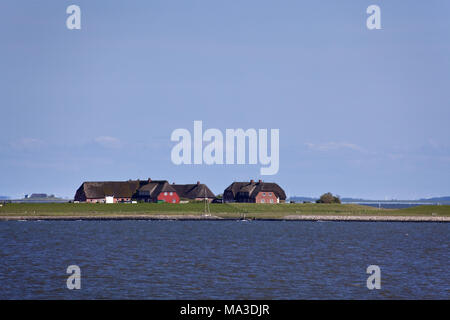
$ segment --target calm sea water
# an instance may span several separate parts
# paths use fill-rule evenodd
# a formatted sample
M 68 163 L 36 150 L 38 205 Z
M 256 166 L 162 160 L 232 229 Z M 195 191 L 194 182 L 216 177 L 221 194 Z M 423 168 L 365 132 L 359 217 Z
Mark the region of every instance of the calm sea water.
M 336 299 L 340 298 L 359 299 L 450 299 L 449 243 L 450 223 L 316 222 L 164 221 L 12 221 L 0 223 L 0 299 L 102 299 L 106 298 L 177 299 Z M 381 267 L 381 289 L 369 291 L 366 286 L 366 267 L 373 264 Z M 81 268 L 81 290 L 68 290 L 66 286 L 66 267 L 74 264 Z

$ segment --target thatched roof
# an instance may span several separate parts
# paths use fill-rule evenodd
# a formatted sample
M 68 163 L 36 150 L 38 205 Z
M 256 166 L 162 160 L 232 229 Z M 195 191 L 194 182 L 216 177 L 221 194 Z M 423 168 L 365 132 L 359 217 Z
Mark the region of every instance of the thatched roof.
M 257 182 L 251 181 L 249 182 L 233 182 L 230 186 L 225 189 L 224 193 L 231 192 L 234 198 L 239 194 L 243 194 L 248 195 L 248 197 L 252 199 L 256 197 L 259 192 L 272 192 L 281 200 L 286 200 L 286 195 L 284 191 L 277 183 L 259 181 Z
M 198 184 L 172 184 L 172 186 L 176 191 L 179 197 L 182 198 L 190 199 L 201 198 L 215 198 L 215 196 L 213 192 L 204 184 L 196 183 Z
M 75 196 L 75 200 L 84 198 L 97 199 L 105 198 L 107 196 L 113 196 L 116 198 L 131 198 L 135 194 L 137 190 L 140 186 L 140 180 L 130 180 L 128 181 L 116 181 L 94 182 L 84 182 L 77 191 Z
M 162 192 L 176 192 L 176 190 L 165 180 L 159 180 L 153 181 L 153 180 L 139 188 L 138 192 L 143 191 L 148 191 L 150 197 L 155 198 Z
M 87 199 L 102 199 L 108 196 L 113 196 L 116 198 L 137 198 L 141 196 L 155 198 L 162 192 L 176 192 L 180 198 L 194 199 L 197 198 L 215 198 L 215 196 L 205 184 L 186 184 L 182 185 L 178 184 L 170 184 L 165 180 L 149 180 L 108 181 L 100 182 L 84 182 L 77 191 L 75 196 L 75 200 L 80 201 L 84 201 Z

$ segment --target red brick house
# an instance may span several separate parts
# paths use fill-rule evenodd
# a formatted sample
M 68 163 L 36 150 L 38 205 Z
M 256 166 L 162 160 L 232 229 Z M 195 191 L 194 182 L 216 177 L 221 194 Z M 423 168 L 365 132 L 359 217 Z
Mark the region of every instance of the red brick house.
M 225 189 L 223 196 L 223 202 L 237 202 L 260 203 L 283 203 L 286 199 L 286 195 L 283 189 L 276 183 L 264 182 L 260 179 L 257 183 L 253 180 L 250 180 L 250 182 L 233 182 L 230 186 Z
M 147 183 L 142 186 L 138 189 L 136 195 L 132 198 L 146 202 L 154 202 L 163 201 L 169 203 L 179 203 L 180 199 L 175 189 L 168 182 L 164 180 L 158 181 L 152 181 L 150 178 Z

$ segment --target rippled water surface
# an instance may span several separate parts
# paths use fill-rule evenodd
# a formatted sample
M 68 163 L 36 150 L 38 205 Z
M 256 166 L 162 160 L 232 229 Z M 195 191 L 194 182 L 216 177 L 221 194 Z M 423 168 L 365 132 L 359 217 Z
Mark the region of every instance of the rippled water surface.
M 406 299 L 450 298 L 449 244 L 450 223 L 335 222 L 190 221 L 0 221 L 0 299 L 77 299 L 81 298 L 202 299 L 387 299 L 393 298 Z M 366 269 L 368 265 L 378 265 L 381 269 L 381 290 L 368 290 L 366 286 Z M 68 290 L 66 286 L 66 267 L 75 264 L 81 268 L 81 290 Z

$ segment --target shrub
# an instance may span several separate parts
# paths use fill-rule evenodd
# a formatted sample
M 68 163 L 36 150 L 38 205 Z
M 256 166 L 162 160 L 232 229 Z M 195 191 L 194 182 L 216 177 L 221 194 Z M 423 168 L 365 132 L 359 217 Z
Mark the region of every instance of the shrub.
M 339 196 L 335 196 L 331 193 L 329 192 L 322 195 L 321 196 L 316 202 L 317 203 L 327 203 L 329 204 L 336 203 L 340 204 L 341 202 Z

